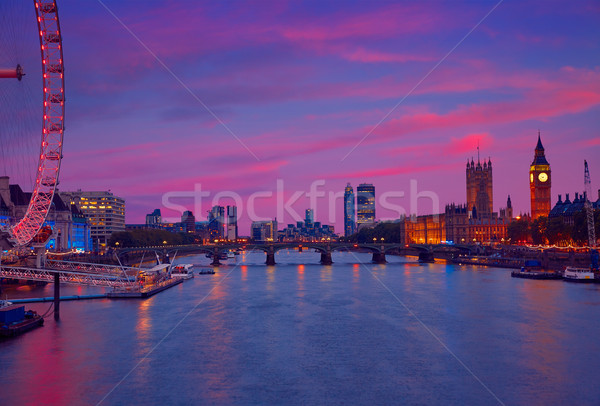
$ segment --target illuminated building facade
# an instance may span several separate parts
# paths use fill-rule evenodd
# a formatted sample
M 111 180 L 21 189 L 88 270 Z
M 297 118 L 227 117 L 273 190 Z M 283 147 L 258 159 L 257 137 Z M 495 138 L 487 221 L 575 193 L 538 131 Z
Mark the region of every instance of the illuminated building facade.
M 359 228 L 361 224 L 374 224 L 375 220 L 375 187 L 371 184 L 360 184 L 357 188 L 357 221 Z
M 125 200 L 115 195 L 109 191 L 85 191 L 80 190 L 73 192 L 60 192 L 61 199 L 69 204 L 75 205 L 78 209 L 88 220 L 90 224 L 91 236 L 92 242 L 95 249 L 100 250 L 105 249 L 110 237 L 113 232 L 125 231 Z
M 269 221 L 253 221 L 251 225 L 251 238 L 256 242 L 265 242 L 276 241 L 278 237 L 277 228 L 277 220 L 273 220 Z
M 482 165 L 479 159 L 476 165 L 473 160 L 467 162 L 466 175 L 467 209 L 472 212 L 482 216 L 491 214 L 493 211 L 493 187 L 492 164 L 490 159 Z

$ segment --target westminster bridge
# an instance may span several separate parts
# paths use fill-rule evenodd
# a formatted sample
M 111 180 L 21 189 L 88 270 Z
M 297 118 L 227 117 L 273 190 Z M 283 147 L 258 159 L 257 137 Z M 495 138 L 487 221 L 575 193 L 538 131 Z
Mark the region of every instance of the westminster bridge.
M 219 243 L 203 245 L 197 244 L 115 248 L 114 253 L 119 260 L 126 262 L 128 258 L 133 255 L 137 256 L 146 253 L 153 253 L 161 258 L 163 262 L 167 262 L 176 255 L 187 255 L 197 253 L 206 253 L 212 257 L 211 265 L 216 266 L 220 265 L 220 257 L 230 251 L 263 251 L 266 255 L 266 265 L 275 265 L 275 255 L 278 251 L 294 249 L 301 252 L 306 249 L 313 249 L 321 254 L 320 263 L 327 265 L 332 264 L 332 252 L 341 251 L 372 252 L 372 263 L 382 264 L 386 262 L 386 254 L 409 255 L 418 255 L 420 262 L 433 262 L 435 253 L 444 253 L 448 255 L 457 254 L 471 255 L 476 253 L 482 248 L 476 245 L 424 244 L 405 244 L 380 242 L 366 243 L 334 242 L 327 241 L 325 242 L 275 242 L 253 243 Z

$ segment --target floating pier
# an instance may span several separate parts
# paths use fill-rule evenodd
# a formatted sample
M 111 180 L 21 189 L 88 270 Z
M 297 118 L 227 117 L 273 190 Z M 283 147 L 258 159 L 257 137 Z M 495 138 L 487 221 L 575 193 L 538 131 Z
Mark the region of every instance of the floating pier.
M 116 290 L 112 292 L 107 293 L 107 298 L 146 298 L 183 282 L 183 278 L 171 278 L 157 284 L 144 288 L 137 290 Z

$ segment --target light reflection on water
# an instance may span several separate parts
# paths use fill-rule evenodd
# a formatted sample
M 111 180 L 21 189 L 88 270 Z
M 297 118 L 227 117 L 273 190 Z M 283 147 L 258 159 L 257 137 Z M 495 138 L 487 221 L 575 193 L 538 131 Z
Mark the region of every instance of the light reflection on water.
M 415 319 L 422 320 L 505 404 L 598 404 L 600 389 L 593 385 L 581 385 L 581 376 L 592 382 L 599 378 L 600 355 L 595 351 L 600 334 L 598 298 L 600 287 L 545 281 L 511 279 L 508 270 L 434 264 L 419 264 L 389 256 L 387 265 L 370 264 L 371 254 L 334 253 L 332 266 L 320 266 L 318 252 L 285 252 L 276 254 L 276 267 L 265 267 L 265 253 L 240 254 L 237 264 L 226 264 L 213 275 L 202 275 L 146 300 L 94 300 L 63 303 L 61 323 L 48 319 L 45 326 L 16 339 L 0 341 L 0 379 L 12 381 L 11 390 L 0 393 L 1 404 L 95 404 L 137 364 L 134 371 L 107 399 L 106 404 L 131 404 L 141 402 L 152 404 L 455 404 L 494 404 L 494 399 Z M 5 289 L 9 296 L 52 296 L 52 285 Z M 97 293 L 100 289 L 63 286 L 64 295 Z M 374 274 L 414 313 L 410 313 L 376 280 Z M 177 258 L 190 263 L 202 263 L 206 257 Z M 45 312 L 48 304 L 34 304 L 26 306 Z M 358 264 L 355 255 L 366 264 Z

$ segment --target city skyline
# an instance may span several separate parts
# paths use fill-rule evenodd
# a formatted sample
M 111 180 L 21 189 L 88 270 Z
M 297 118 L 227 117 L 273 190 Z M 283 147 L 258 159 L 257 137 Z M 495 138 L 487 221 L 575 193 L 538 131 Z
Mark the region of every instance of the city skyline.
M 584 158 L 590 163 L 593 190 L 598 190 L 600 179 L 598 120 L 600 85 L 597 17 L 600 9 L 593 3 L 539 5 L 535 3 L 502 3 L 477 25 L 497 3 L 423 4 L 348 3 L 344 9 L 331 5 L 298 4 L 259 8 L 242 5 L 149 2 L 143 10 L 129 4 L 106 2 L 107 7 L 248 147 L 248 151 L 99 3 L 87 8 L 74 0 L 62 3 L 61 23 L 70 43 L 65 48 L 65 63 L 69 71 L 67 125 L 60 190 L 110 190 L 127 200 L 127 223 L 142 223 L 149 210 L 160 207 L 165 217 L 181 216 L 160 206 L 162 194 L 172 191 L 193 191 L 197 183 L 213 194 L 230 189 L 245 197 L 257 190 L 276 190 L 276 179 L 284 179 L 289 191 L 307 190 L 314 179 L 326 179 L 326 191 L 342 192 L 346 184 L 374 183 L 379 194 L 388 191 L 410 191 L 410 180 L 418 180 L 419 189 L 436 192 L 441 204 L 464 201 L 463 165 L 481 149 L 482 159 L 491 157 L 494 165 L 494 210 L 502 207 L 510 193 L 515 213 L 529 212 L 528 169 L 539 128 L 552 169 L 552 205 L 559 194 L 583 192 L 582 168 Z M 470 30 L 474 30 L 356 149 L 352 150 Z M 275 218 L 275 198 L 265 201 L 260 216 Z M 341 201 L 335 224 L 336 230 L 344 230 Z M 294 206 L 300 214 L 310 204 L 305 199 Z M 315 207 L 317 216 L 327 212 L 326 207 Z M 378 217 L 386 217 L 386 211 L 377 206 Z M 240 217 L 240 225 L 247 229 L 249 222 Z M 433 212 L 427 206 L 418 215 Z

